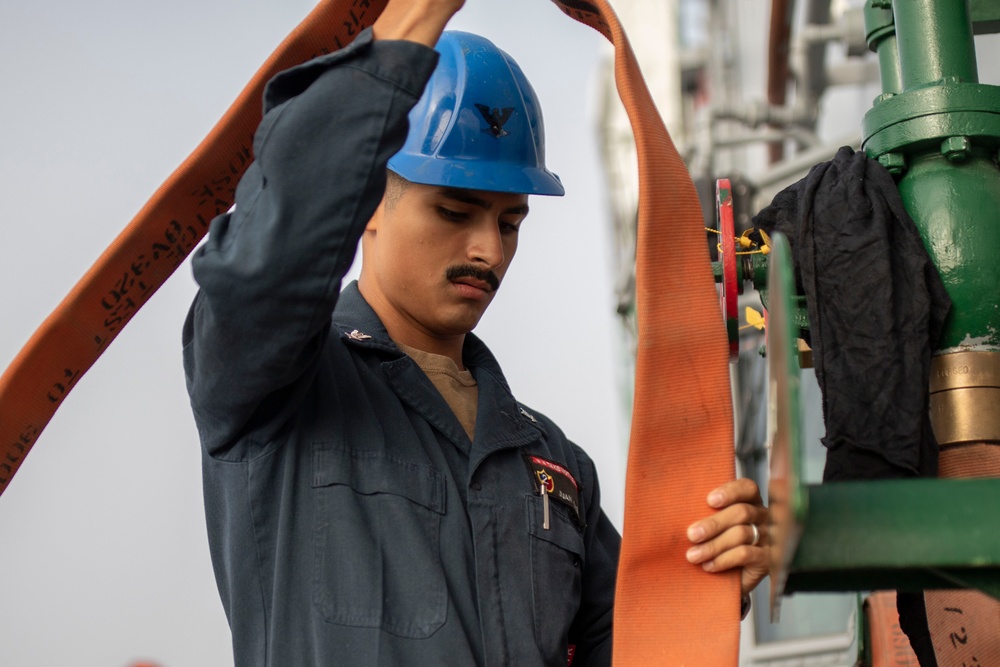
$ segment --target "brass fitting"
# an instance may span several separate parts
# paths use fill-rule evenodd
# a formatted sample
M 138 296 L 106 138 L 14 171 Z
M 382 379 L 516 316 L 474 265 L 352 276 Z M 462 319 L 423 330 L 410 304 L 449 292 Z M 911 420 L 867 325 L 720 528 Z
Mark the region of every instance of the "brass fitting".
M 969 351 L 940 355 L 932 358 L 930 384 L 930 418 L 935 437 L 941 447 L 965 443 L 1000 442 L 1000 352 L 973 352 Z

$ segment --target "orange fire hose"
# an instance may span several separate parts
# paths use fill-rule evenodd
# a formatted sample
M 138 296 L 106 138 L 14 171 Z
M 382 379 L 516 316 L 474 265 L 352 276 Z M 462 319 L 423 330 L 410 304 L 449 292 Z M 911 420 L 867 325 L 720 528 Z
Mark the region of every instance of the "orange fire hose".
M 633 426 L 626 480 L 626 511 L 615 611 L 614 661 L 616 665 L 727 667 L 737 664 L 739 637 L 739 574 L 710 575 L 685 561 L 687 525 L 704 516 L 708 491 L 735 476 L 727 342 L 705 244 L 700 206 L 695 188 L 653 104 L 626 36 L 607 0 L 553 0 L 567 15 L 598 30 L 614 44 L 616 81 L 636 136 L 639 158 L 637 293 L 639 334 Z M 61 402 L 124 326 L 204 236 L 210 219 L 230 208 L 236 184 L 251 160 L 252 137 L 260 118 L 260 100 L 265 83 L 276 72 L 346 44 L 380 14 L 387 0 L 323 0 L 274 52 L 208 136 L 159 189 L 26 344 L 0 379 L 0 488 L 1 494 Z
M 629 43 L 606 0 L 593 0 L 605 19 L 582 20 L 604 34 L 614 45 L 616 83 L 635 135 L 639 160 L 639 192 L 636 272 L 638 345 L 632 427 L 626 476 L 625 515 L 614 611 L 614 663 L 619 666 L 726 667 L 737 665 L 739 649 L 739 574 L 708 574 L 685 560 L 687 527 L 706 513 L 705 498 L 712 489 L 734 477 L 733 425 L 728 364 L 729 349 L 704 237 L 702 213 L 696 189 L 653 104 Z
M 65 397 L 132 317 L 175 270 L 206 233 L 210 220 L 231 207 L 237 182 L 252 160 L 252 137 L 261 118 L 261 101 L 264 85 L 277 72 L 346 44 L 381 13 L 387 0 L 323 0 L 278 47 L 195 151 L 175 170 L 27 342 L 0 379 L 0 495 Z
M 919 661 L 910 646 L 909 639 L 900 627 L 896 604 L 895 591 L 875 591 L 866 598 L 864 605 L 865 622 L 868 629 L 867 635 L 870 651 L 870 667 L 920 667 Z

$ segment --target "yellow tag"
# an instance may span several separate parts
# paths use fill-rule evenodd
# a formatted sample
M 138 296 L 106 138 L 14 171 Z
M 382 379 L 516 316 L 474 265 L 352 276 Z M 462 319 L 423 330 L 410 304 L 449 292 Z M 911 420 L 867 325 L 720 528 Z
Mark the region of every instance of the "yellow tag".
M 765 320 L 763 315 L 750 307 L 746 307 L 745 311 L 745 315 L 748 327 L 751 326 L 759 330 L 763 330 L 765 327 Z

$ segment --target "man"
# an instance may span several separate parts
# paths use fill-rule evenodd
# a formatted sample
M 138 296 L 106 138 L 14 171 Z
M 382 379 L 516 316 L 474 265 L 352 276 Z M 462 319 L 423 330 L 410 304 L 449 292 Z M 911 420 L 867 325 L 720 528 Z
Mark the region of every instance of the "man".
M 239 665 L 565 665 L 572 650 L 575 665 L 610 665 L 612 602 L 620 537 L 601 510 L 596 472 L 590 459 L 545 417 L 515 401 L 492 354 L 471 332 L 494 296 L 516 251 L 518 230 L 528 212 L 528 194 L 561 195 L 563 186 L 545 167 L 541 120 L 534 93 L 515 63 L 482 37 L 442 31 L 463 0 L 392 0 L 374 27 L 345 49 L 282 73 L 269 84 L 254 147 L 256 160 L 238 186 L 235 212 L 219 217 L 192 265 L 201 288 L 184 327 L 185 364 L 193 407 L 203 446 L 206 510 L 213 561 Z M 718 570 L 744 566 L 745 591 L 763 576 L 763 550 L 747 546 L 764 516 L 755 485 L 744 480 L 721 488 L 717 514 L 698 524 L 703 552 L 688 557 Z M 362 278 L 341 292 L 341 281 L 361 240 Z

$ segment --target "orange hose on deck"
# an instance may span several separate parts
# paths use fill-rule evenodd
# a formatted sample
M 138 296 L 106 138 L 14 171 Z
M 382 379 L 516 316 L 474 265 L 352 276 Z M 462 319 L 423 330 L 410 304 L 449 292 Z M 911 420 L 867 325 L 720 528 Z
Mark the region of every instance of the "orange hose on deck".
M 874 591 L 864 602 L 864 614 L 868 631 L 866 635 L 870 646 L 871 667 L 920 667 L 919 661 L 910 646 L 909 640 L 901 628 L 897 611 L 895 591 Z

